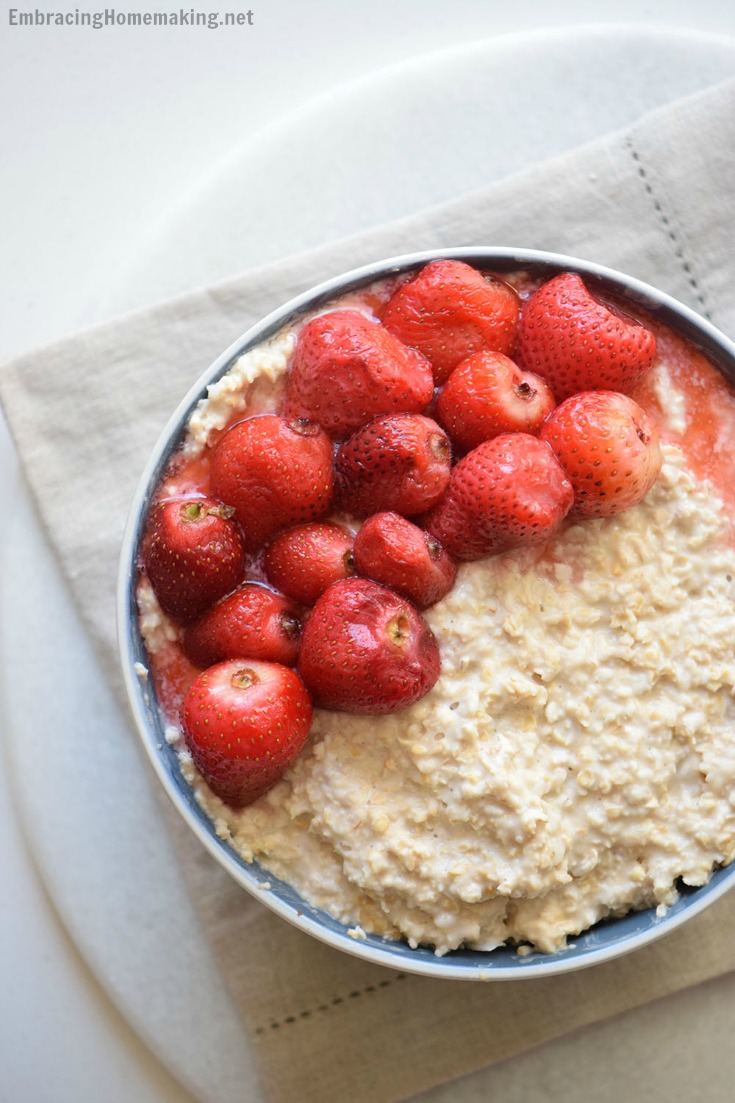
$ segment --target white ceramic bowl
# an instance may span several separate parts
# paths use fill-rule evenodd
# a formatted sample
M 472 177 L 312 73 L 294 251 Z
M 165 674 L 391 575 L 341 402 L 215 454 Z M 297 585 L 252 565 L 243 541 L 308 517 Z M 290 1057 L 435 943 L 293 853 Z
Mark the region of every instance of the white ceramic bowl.
M 451 979 L 517 979 L 565 972 L 608 960 L 644 945 L 674 929 L 709 905 L 735 883 L 735 864 L 716 871 L 706 886 L 684 890 L 677 902 L 660 918 L 653 908 L 602 922 L 571 940 L 568 947 L 551 955 L 533 954 L 523 957 L 507 946 L 493 951 L 456 950 L 438 959 L 429 948 L 411 949 L 407 943 L 370 935 L 358 941 L 348 935 L 346 926 L 302 899 L 294 889 L 254 863 L 248 864 L 225 842 L 218 837 L 181 773 L 177 754 L 164 737 L 165 724 L 151 684 L 136 675 L 136 664 L 148 664 L 139 630 L 135 591 L 137 556 L 147 510 L 156 487 L 171 458 L 183 440 L 189 416 L 209 384 L 220 378 L 240 355 L 301 316 L 323 306 L 335 298 L 388 276 L 416 270 L 428 261 L 439 257 L 459 259 L 497 273 L 524 269 L 549 277 L 561 271 L 577 271 L 591 286 L 644 309 L 700 347 L 714 364 L 735 383 L 735 344 L 692 310 L 648 285 L 607 268 L 561 255 L 533 250 L 498 247 L 479 247 L 415 253 L 368 265 L 321 284 L 285 304 L 251 328 L 216 360 L 187 394 L 165 428 L 144 471 L 132 505 L 122 547 L 118 592 L 118 633 L 122 667 L 131 707 L 147 754 L 167 794 L 199 840 L 237 882 L 283 918 L 322 941 L 353 955 L 404 971 Z M 266 880 L 272 888 L 265 893 L 260 887 Z

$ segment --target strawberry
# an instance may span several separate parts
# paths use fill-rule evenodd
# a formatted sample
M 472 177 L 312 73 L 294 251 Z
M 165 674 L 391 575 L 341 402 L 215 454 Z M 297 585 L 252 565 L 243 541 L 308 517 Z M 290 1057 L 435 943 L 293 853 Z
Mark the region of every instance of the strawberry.
M 429 403 L 433 392 L 431 367 L 422 355 L 404 345 L 376 321 L 357 311 L 341 310 L 320 315 L 308 322 L 299 333 L 286 384 L 285 416 L 311 419 L 318 422 L 332 437 L 339 439 L 377 416 L 390 413 L 419 412 Z
M 317 599 L 333 582 L 346 578 L 355 573 L 353 550 L 354 536 L 338 524 L 323 522 L 303 525 L 287 530 L 276 537 L 265 552 L 264 567 L 267 578 L 275 587 L 302 605 L 311 606 Z
M 299 660 L 299 670 L 316 703 L 326 708 L 362 714 L 383 714 L 407 707 L 425 695 L 437 680 L 440 670 L 439 650 L 433 634 L 421 615 L 409 602 L 386 588 L 364 579 L 348 579 L 334 584 L 319 598 L 305 626 Z
M 186 628 L 182 642 L 185 653 L 194 665 L 204 668 L 227 659 L 249 658 L 295 666 L 298 655 L 301 629 L 301 623 L 298 613 L 286 598 L 257 583 L 246 582 L 231 594 L 220 601 L 195 622 Z
M 234 659 L 209 667 L 194 680 L 184 701 L 182 717 L 185 738 L 194 762 L 215 794 L 235 809 L 254 802 L 272 787 L 302 750 L 308 736 L 312 713 L 312 703 L 300 677 L 294 670 L 276 663 Z
M 593 296 L 579 276 L 572 273 L 563 273 L 553 278 L 537 290 L 524 305 L 517 337 L 517 359 L 522 366 L 547 380 L 559 401 L 574 393 L 597 389 L 629 392 L 652 365 L 656 351 L 655 336 L 640 323 L 611 304 L 607 305 Z
M 360 574 L 392 589 L 412 602 L 419 608 L 425 608 L 440 600 L 452 587 L 456 574 L 456 566 L 439 542 L 427 532 L 394 512 L 383 512 L 372 515 L 363 525 L 355 538 L 355 563 Z
M 210 480 L 213 492 L 232 507 L 241 526 L 247 551 L 255 551 L 282 528 L 322 517 L 329 511 L 333 489 L 332 446 L 329 439 L 316 423 L 302 420 L 290 420 L 274 415 L 261 415 L 244 420 L 227 431 L 215 446 L 211 459 Z
M 510 286 L 494 277 L 488 277 L 463 262 L 452 260 L 438 260 L 429 263 L 412 279 L 400 286 L 383 308 L 381 319 L 386 328 L 405 344 L 423 353 L 431 363 L 436 384 L 441 385 L 461 361 L 476 352 L 487 349 L 508 354 L 512 349 L 520 307 L 518 295 Z
M 448 490 L 441 502 L 422 519 L 427 530 L 441 542 L 452 557 L 462 560 L 474 560 L 521 546 L 540 543 L 555 532 L 572 506 L 574 498 L 572 487 L 550 448 L 545 442 L 526 433 L 502 434 L 480 445 L 457 463 L 453 470 Z
M 142 562 L 163 611 L 182 625 L 195 619 L 217 600 L 232 590 L 241 580 L 245 572 L 245 558 L 242 538 L 232 518 L 232 509 L 211 498 L 170 498 L 157 502 L 150 512 L 142 545 Z
M 594 391 L 576 394 L 565 401 L 552 413 L 541 430 L 541 438 L 550 445 L 573 487 L 575 496 L 574 515 L 578 517 L 607 517 L 621 512 L 640 502 L 657 479 L 662 463 L 658 434 L 644 411 L 630 397 L 614 392 Z
M 437 406 L 438 419 L 461 450 L 469 451 L 484 441 L 506 432 L 522 432 L 536 434 L 545 418 L 555 406 L 554 397 L 547 383 L 538 376 L 521 370 L 514 362 L 502 353 L 484 351 L 475 354 L 462 362 L 451 374 L 439 396 Z
M 335 463 L 335 488 L 336 500 L 341 508 L 360 517 L 383 510 L 388 510 L 411 516 L 427 510 L 441 498 L 449 481 L 451 462 L 451 445 L 445 433 L 435 421 L 418 414 L 381 417 L 360 428 L 339 447 Z

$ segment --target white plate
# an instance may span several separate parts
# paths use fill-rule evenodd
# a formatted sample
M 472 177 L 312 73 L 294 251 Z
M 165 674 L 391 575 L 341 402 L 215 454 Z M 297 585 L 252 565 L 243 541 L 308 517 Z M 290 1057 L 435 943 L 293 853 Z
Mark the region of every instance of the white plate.
M 716 36 L 622 28 L 514 35 L 421 59 L 361 81 L 307 105 L 232 155 L 135 250 L 136 259 L 100 308 L 100 314 L 135 306 L 456 195 L 630 121 L 650 108 L 735 72 L 735 43 Z M 162 830 L 147 770 L 118 707 L 108 690 L 45 544 L 13 463 L 3 467 L 6 499 L 18 503 L 5 527 L 0 587 L 5 635 L 0 644 L 9 749 L 18 804 L 37 864 L 62 919 L 93 970 L 122 1011 L 159 1056 L 200 1098 L 234 1103 L 251 1074 L 240 1029 L 197 931 L 192 907 L 176 877 L 170 844 Z
M 509 35 L 423 57 L 360 80 L 312 100 L 235 151 L 225 162 L 214 166 L 196 189 L 181 200 L 135 249 L 128 264 L 98 308 L 101 317 L 227 277 L 252 267 L 458 196 L 625 125 L 648 110 L 734 74 L 735 40 L 691 31 L 601 25 Z

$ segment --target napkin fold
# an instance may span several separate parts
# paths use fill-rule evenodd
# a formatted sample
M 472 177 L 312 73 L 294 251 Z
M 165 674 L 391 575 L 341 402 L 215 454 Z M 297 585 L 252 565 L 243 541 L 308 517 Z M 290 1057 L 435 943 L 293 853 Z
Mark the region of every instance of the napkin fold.
M 6 364 L 0 372 L 0 396 L 44 527 L 111 678 L 120 687 L 115 651 L 114 597 L 117 556 L 127 510 L 146 457 L 179 399 L 221 350 L 265 313 L 318 281 L 372 260 L 420 249 L 489 244 L 544 248 L 604 263 L 653 283 L 705 315 L 726 332 L 735 332 L 733 201 L 735 189 L 735 81 L 728 82 L 645 116 L 639 123 L 478 192 L 406 219 L 257 269 L 224 283 L 109 322 Z M 554 978 L 490 985 L 435 981 L 374 966 L 322 945 L 280 920 L 233 883 L 170 812 L 167 816 L 186 877 L 223 974 L 247 1028 L 267 1095 L 276 1103 L 391 1103 L 567 1032 L 735 968 L 735 894 L 725 897 L 669 937 L 616 962 Z

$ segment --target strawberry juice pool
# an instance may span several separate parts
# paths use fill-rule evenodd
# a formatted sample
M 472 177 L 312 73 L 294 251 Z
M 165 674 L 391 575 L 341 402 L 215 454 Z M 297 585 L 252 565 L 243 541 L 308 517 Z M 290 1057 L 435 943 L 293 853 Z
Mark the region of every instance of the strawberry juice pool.
M 454 588 L 424 614 L 440 647 L 442 670 L 434 689 L 409 709 L 379 717 L 315 709 L 309 742 L 293 765 L 264 797 L 236 812 L 213 793 L 192 762 L 179 725 L 180 702 L 197 671 L 183 656 L 179 628 L 163 613 L 144 573 L 136 592 L 151 677 L 186 779 L 222 839 L 348 926 L 355 940 L 369 932 L 432 947 L 439 956 L 461 945 L 488 951 L 506 942 L 550 954 L 602 918 L 653 906 L 663 915 L 685 886 L 699 886 L 735 857 L 735 652 L 733 645 L 735 540 L 730 519 L 735 491 L 735 397 L 724 379 L 691 344 L 650 319 L 657 341 L 656 362 L 634 395 L 660 430 L 663 458 L 661 476 L 641 503 L 616 517 L 566 524 L 547 544 L 460 565 Z M 159 489 L 159 497 L 208 493 L 208 450 L 233 422 L 278 408 L 297 335 L 296 326 L 244 354 L 198 405 L 189 421 L 185 442 Z M 396 286 L 385 281 L 329 304 L 373 313 Z M 524 272 L 502 276 L 524 296 L 534 287 Z

